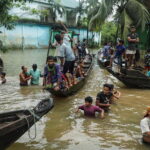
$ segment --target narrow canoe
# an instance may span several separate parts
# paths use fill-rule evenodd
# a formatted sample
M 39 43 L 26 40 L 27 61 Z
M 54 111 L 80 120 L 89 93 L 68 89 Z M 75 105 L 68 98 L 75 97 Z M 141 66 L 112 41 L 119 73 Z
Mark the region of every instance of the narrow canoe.
M 0 148 L 1 150 L 5 150 L 8 147 L 18 139 L 34 124 L 38 121 L 39 121 L 41 117 L 47 113 L 52 109 L 54 105 L 52 100 L 50 99 L 44 99 L 46 100 L 42 100 L 36 107 L 31 110 L 21 110 L 9 112 L 3 113 L 0 114 Z
M 144 68 L 140 67 L 135 68 L 131 70 L 127 70 L 126 68 L 122 68 L 121 70 L 121 74 L 119 73 L 114 72 L 112 69 L 113 68 L 108 67 L 108 65 L 109 63 L 106 64 L 106 63 L 102 61 L 100 54 L 98 52 L 97 60 L 99 65 L 104 68 L 115 77 L 123 83 L 128 87 L 135 88 L 141 88 L 145 89 L 150 88 L 150 78 L 146 76 L 143 72 L 144 72 Z
M 47 89 L 49 92 L 56 96 L 62 97 L 66 97 L 75 93 L 84 86 L 85 82 L 87 81 L 88 77 L 89 76 L 92 69 L 93 64 L 93 60 L 94 60 L 92 56 L 90 55 L 89 54 L 87 58 L 86 56 L 86 61 L 84 61 L 84 71 L 86 75 L 86 77 L 82 78 L 78 83 L 74 85 L 70 88 L 66 90 L 62 90 L 56 91 L 52 89 Z M 88 61 L 87 59 L 88 57 Z

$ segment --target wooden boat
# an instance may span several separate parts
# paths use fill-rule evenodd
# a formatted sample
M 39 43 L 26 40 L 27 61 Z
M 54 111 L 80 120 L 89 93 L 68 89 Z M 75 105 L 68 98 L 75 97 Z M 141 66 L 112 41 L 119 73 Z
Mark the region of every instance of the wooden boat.
M 50 111 L 53 107 L 54 106 L 53 101 L 49 99 L 44 99 L 46 100 L 42 100 L 36 107 L 31 110 L 21 110 L 9 112 L 4 113 L 0 114 L 0 149 L 3 150 L 7 148 L 9 146 L 19 138 L 36 122 L 44 115 Z
M 0 57 L 0 74 L 3 70 L 4 65 L 2 59 Z
M 115 77 L 125 84 L 127 87 L 136 88 L 150 88 L 150 78 L 145 75 L 144 72 L 144 68 L 140 67 L 137 67 L 131 70 L 129 70 L 124 67 L 121 69 L 121 73 L 114 72 L 112 69 L 113 68 L 108 67 L 108 65 L 104 64 L 104 63 L 98 53 L 97 61 L 98 59 L 98 64 L 103 67 L 110 73 Z
M 47 89 L 48 91 L 52 93 L 52 94 L 56 96 L 65 97 L 73 94 L 83 87 L 83 86 L 85 83 L 91 71 L 93 64 L 93 57 L 91 55 L 87 55 L 89 56 L 85 57 L 89 59 L 86 61 L 84 61 L 84 71 L 86 75 L 86 77 L 82 78 L 79 82 L 71 87 L 71 88 L 63 90 L 56 91 L 52 89 Z

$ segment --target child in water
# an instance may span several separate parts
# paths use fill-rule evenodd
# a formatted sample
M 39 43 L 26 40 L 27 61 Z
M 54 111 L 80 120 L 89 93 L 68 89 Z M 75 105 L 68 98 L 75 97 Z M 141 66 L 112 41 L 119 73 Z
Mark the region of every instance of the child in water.
M 0 75 L 0 84 L 5 84 L 6 82 L 6 77 L 5 79 L 6 73 L 4 72 L 3 71 Z
M 117 90 L 115 89 L 113 84 L 107 84 L 110 85 L 112 94 L 114 95 L 112 96 L 116 99 L 119 99 L 121 95 L 121 93 Z
M 100 118 L 104 118 L 104 110 L 97 106 L 92 105 L 93 100 L 92 97 L 89 96 L 85 98 L 85 104 L 81 106 L 79 106 L 77 112 L 79 112 L 79 110 L 83 110 L 84 111 L 84 115 L 90 117 L 95 117 L 95 113 L 98 112 L 100 113 Z

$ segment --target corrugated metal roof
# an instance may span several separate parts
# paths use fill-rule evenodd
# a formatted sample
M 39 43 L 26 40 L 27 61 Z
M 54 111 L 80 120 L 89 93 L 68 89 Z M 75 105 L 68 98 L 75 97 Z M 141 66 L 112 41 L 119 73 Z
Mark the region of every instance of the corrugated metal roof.
M 75 8 L 79 6 L 79 1 L 77 0 L 52 0 L 66 7 L 73 8 Z M 50 2 L 47 0 L 34 0 L 34 2 L 45 3 L 46 4 Z
M 79 2 L 76 0 L 59 0 L 60 2 L 63 6 L 74 8 L 78 7 L 79 6 Z M 55 0 L 57 1 L 59 1 L 57 0 Z

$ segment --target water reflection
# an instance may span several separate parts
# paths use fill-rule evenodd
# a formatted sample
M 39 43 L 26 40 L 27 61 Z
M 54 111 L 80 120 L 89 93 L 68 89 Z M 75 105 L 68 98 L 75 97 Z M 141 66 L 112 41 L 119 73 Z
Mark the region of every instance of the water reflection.
M 27 133 L 23 136 L 14 144 L 8 150 L 76 150 L 144 150 L 149 150 L 150 146 L 144 145 L 141 141 L 141 132 L 139 127 L 139 123 L 142 117 L 142 113 L 145 107 L 149 105 L 149 99 L 150 95 L 149 90 L 129 89 L 127 88 L 115 78 L 106 71 L 99 68 L 99 66 L 95 65 L 87 83 L 78 93 L 70 97 L 66 98 L 58 98 L 54 96 L 53 97 L 55 101 L 55 106 L 53 110 L 44 117 L 43 117 L 41 121 L 37 123 L 37 136 L 35 140 L 30 140 Z M 41 98 L 49 96 L 49 93 L 43 91 L 41 86 L 37 87 L 32 86 L 21 88 L 19 87 L 18 76 L 20 69 L 21 64 L 26 64 L 29 68 L 33 63 L 38 62 L 39 68 L 42 70 L 45 61 L 46 51 L 42 50 L 27 50 L 23 52 L 19 51 L 16 57 L 16 52 L 10 52 L 3 55 L 4 61 L 6 65 L 6 69 L 8 72 L 8 76 L 7 78 L 8 82 L 5 86 L 0 86 L 0 112 L 20 109 L 31 108 L 37 104 Z M 116 87 L 121 91 L 122 95 L 121 99 L 116 102 L 116 104 L 112 105 L 110 113 L 106 115 L 105 119 L 102 120 L 98 118 L 94 119 L 89 118 L 85 118 L 82 114 L 76 115 L 74 112 L 76 108 L 80 105 L 84 103 L 84 97 L 91 95 L 95 99 L 97 93 L 102 89 L 102 85 L 106 82 L 114 83 Z M 31 131 L 31 136 L 34 136 L 34 125 Z

